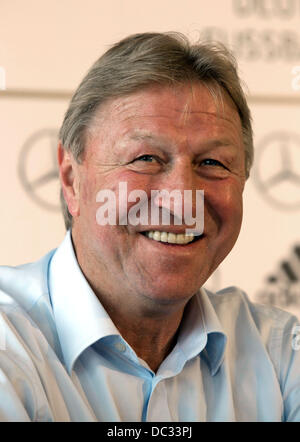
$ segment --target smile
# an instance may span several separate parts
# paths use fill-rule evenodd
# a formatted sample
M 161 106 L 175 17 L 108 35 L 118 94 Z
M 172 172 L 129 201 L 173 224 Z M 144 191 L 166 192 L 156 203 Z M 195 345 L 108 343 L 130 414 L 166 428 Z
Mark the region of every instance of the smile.
M 185 245 L 197 240 L 202 236 L 200 235 L 195 236 L 193 233 L 187 234 L 178 234 L 170 232 L 160 231 L 154 230 L 156 231 L 152 231 L 142 232 L 142 234 L 150 239 L 160 242 L 172 244 Z

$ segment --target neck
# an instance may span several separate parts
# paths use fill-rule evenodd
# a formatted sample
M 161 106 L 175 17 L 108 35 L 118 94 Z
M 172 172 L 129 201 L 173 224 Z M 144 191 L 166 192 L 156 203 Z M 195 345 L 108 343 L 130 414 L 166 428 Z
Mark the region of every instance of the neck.
M 121 292 L 115 293 L 104 290 L 93 281 L 85 274 L 86 277 L 91 287 L 122 336 L 140 358 L 144 360 L 155 373 L 162 362 L 171 351 L 176 343 L 177 334 L 183 315 L 185 304 L 176 305 L 168 304 L 161 304 L 154 300 L 148 300 L 148 302 L 131 302 L 129 293 Z M 125 298 L 127 302 L 123 302 Z
M 139 316 L 130 317 L 114 310 L 110 311 L 106 308 L 111 318 L 117 327 L 123 337 L 141 359 L 145 361 L 155 373 L 162 362 L 172 350 L 177 341 L 177 334 L 182 317 L 183 311 L 181 310 L 172 315 L 156 317 Z

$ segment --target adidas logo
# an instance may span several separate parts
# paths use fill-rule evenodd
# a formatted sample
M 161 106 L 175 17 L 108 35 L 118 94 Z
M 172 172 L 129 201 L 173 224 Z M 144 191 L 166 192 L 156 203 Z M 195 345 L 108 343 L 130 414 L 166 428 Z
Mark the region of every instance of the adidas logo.
M 267 276 L 264 286 L 257 294 L 255 298 L 259 302 L 265 304 L 278 306 L 278 307 L 289 310 L 295 308 L 300 308 L 300 245 L 295 245 L 293 248 L 289 258 L 280 262 L 275 272 Z

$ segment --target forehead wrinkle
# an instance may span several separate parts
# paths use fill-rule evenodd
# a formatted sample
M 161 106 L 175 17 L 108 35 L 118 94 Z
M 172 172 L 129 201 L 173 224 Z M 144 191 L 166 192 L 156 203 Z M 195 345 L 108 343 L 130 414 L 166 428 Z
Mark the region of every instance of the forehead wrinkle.
M 132 133 L 128 135 L 129 140 L 140 141 L 145 141 L 150 144 L 156 147 L 157 146 L 165 146 L 170 143 L 169 142 L 166 138 L 160 135 L 153 134 L 152 132 L 146 130 L 136 129 Z
M 189 117 L 193 115 L 197 115 L 201 114 L 208 117 L 212 117 L 221 122 L 222 121 L 229 123 L 231 126 L 236 127 L 241 127 L 242 129 L 240 118 L 237 114 L 235 119 L 232 115 L 227 117 L 225 112 L 224 111 L 222 116 L 218 111 L 219 110 L 214 111 L 210 111 L 198 110 L 200 111 L 195 110 L 193 111 L 188 108 L 189 105 L 187 105 L 182 112 L 182 116 L 180 120 L 183 126 L 187 126 Z M 206 122 L 204 121 L 200 122 L 201 127 Z
M 138 128 L 134 128 L 133 130 L 128 133 L 124 138 L 135 141 L 144 141 L 154 146 L 169 145 L 170 143 L 169 137 L 166 137 L 161 134 L 157 134 L 147 129 Z M 177 109 L 175 110 L 182 113 L 182 118 L 186 119 L 189 117 L 185 113 L 186 110 L 190 114 L 197 114 L 202 113 L 206 115 L 211 116 L 218 118 L 218 117 L 215 113 L 206 111 L 191 111 L 189 112 L 187 108 L 183 111 Z M 231 118 L 219 117 L 221 119 L 230 123 L 234 125 L 236 121 Z M 227 145 L 232 143 L 224 143 L 222 140 L 221 143 L 223 145 Z M 213 139 L 211 143 L 215 144 Z M 217 144 L 221 144 L 218 142 L 217 140 Z
M 175 140 L 170 140 L 164 136 L 158 135 L 152 133 L 147 130 L 135 129 L 133 133 L 129 133 L 128 135 L 122 144 L 127 145 L 128 140 L 145 141 L 154 147 L 158 147 L 163 150 L 168 151 L 170 144 L 174 146 L 178 144 L 173 141 Z M 236 145 L 236 142 L 225 137 L 215 138 L 200 141 L 198 146 L 205 150 L 201 152 L 203 153 L 212 149 L 216 149 L 224 147 L 232 147 Z
M 233 123 L 239 120 L 239 116 L 237 114 L 237 119 L 234 119 L 226 117 L 225 115 L 221 116 L 218 112 L 212 111 L 196 110 L 192 111 L 189 104 L 186 104 L 183 109 L 173 109 L 177 112 L 182 114 L 182 118 L 184 121 L 184 125 L 187 121 L 189 115 L 198 114 L 202 114 L 215 117 L 218 119 L 224 120 Z M 150 117 L 153 118 L 169 118 L 169 115 L 157 114 L 142 114 L 140 115 L 134 114 L 128 116 L 122 119 L 124 120 L 121 121 L 126 121 L 131 119 L 146 118 Z

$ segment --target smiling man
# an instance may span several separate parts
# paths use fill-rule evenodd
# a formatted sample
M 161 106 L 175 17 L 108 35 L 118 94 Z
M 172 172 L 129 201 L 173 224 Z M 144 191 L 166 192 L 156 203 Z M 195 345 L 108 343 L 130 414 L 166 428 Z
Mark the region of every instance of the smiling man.
M 251 119 L 232 56 L 223 48 L 208 44 L 190 45 L 183 36 L 176 34 L 146 34 L 128 37 L 115 45 L 95 63 L 84 79 L 73 97 L 61 128 L 58 155 L 64 212 L 67 234 L 62 244 L 38 262 L 15 268 L 4 267 L 0 270 L 2 342 L 0 357 L 0 419 L 40 421 L 300 421 L 300 357 L 296 347 L 298 326 L 296 318 L 282 311 L 252 304 L 241 290 L 233 287 L 212 295 L 202 286 L 231 250 L 238 237 L 242 220 L 242 196 L 253 158 Z M 119 222 L 99 221 L 99 210 L 106 202 L 101 193 L 112 197 L 110 207 Z M 130 196 L 124 205 L 120 184 L 124 184 Z M 205 197 L 199 211 L 198 191 Z M 162 222 L 167 213 L 169 222 Z

